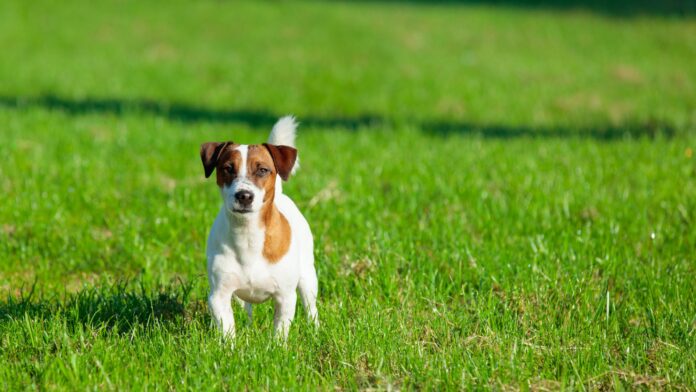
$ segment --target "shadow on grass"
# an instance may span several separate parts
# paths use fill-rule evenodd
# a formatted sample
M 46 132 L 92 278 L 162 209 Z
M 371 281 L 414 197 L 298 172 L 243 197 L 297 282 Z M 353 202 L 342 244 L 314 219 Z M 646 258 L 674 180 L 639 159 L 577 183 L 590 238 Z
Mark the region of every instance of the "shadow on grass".
M 65 294 L 62 298 L 53 297 L 47 298 L 35 291 L 36 283 L 28 290 L 24 290 L 17 296 L 8 296 L 5 301 L 0 302 L 0 323 L 26 318 L 43 320 L 64 319 L 69 326 L 81 325 L 97 328 L 115 329 L 120 332 L 127 332 L 139 326 L 145 327 L 155 324 L 159 325 L 176 324 L 201 316 L 205 311 L 205 305 L 191 299 L 192 284 L 180 283 L 148 290 L 142 285 L 135 288 L 126 281 L 118 284 L 83 289 L 76 293 Z
M 475 5 L 498 6 L 538 9 L 563 10 L 583 10 L 614 17 L 627 17 L 645 15 L 676 16 L 691 16 L 696 15 L 696 0 L 406 0 L 406 3 L 429 5 Z M 392 0 L 359 0 L 365 2 L 390 3 L 402 3 L 402 1 Z
M 61 111 L 70 115 L 102 114 L 119 115 L 134 113 L 141 113 L 163 117 L 173 121 L 178 121 L 186 123 L 202 122 L 234 124 L 239 123 L 255 128 L 269 129 L 282 114 L 261 110 L 237 109 L 214 109 L 185 104 L 160 102 L 151 100 L 133 100 L 105 98 L 68 99 L 51 95 L 37 97 L 14 97 L 0 96 L 0 107 L 15 109 L 38 108 Z M 589 128 L 534 127 L 481 124 L 443 120 L 407 122 L 411 126 L 415 126 L 425 133 L 442 136 L 457 134 L 468 134 L 488 138 L 549 137 L 563 138 L 570 137 L 591 138 L 601 140 L 621 139 L 628 137 L 674 137 L 677 133 L 675 126 L 656 120 L 624 124 L 620 126 L 608 125 Z M 369 114 L 356 116 L 339 116 L 325 117 L 306 115 L 301 116 L 300 122 L 309 129 L 336 128 L 355 130 L 361 128 L 389 127 L 393 125 L 393 120 L 382 116 Z

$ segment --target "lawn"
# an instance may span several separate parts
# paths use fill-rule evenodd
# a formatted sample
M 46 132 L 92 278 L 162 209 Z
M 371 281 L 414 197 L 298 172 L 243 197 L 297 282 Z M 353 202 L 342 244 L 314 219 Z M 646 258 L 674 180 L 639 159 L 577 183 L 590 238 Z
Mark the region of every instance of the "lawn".
M 479 1 L 475 4 L 411 2 L 255 2 L 0 1 L 0 390 L 299 389 L 696 389 L 696 18 L 644 9 L 634 13 L 603 12 L 601 7 L 560 7 Z M 321 327 L 315 331 L 304 319 L 301 308 L 284 347 L 272 340 L 272 304 L 257 305 L 251 325 L 236 304 L 237 336 L 233 349 L 212 330 L 206 304 L 205 240 L 221 201 L 214 180 L 205 180 L 197 149 L 205 141 L 263 142 L 277 116 L 293 112 L 300 122 L 298 145 L 302 168 L 284 187 L 307 217 L 315 235 Z

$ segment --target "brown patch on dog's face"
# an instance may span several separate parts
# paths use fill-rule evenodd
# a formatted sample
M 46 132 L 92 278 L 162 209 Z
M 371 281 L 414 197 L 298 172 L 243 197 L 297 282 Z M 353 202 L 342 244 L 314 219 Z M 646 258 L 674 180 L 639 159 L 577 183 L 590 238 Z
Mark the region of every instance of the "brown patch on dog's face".
M 264 204 L 273 200 L 277 170 L 274 165 L 273 158 L 267 149 L 261 145 L 249 145 L 248 149 L 246 166 L 247 174 L 247 178 L 256 186 L 265 191 L 264 198 Z
M 230 185 L 238 175 L 242 164 L 242 157 L 240 152 L 235 149 L 239 146 L 236 144 L 230 144 L 221 152 L 216 167 L 217 176 L 216 178 L 218 186 L 222 187 L 226 185 Z

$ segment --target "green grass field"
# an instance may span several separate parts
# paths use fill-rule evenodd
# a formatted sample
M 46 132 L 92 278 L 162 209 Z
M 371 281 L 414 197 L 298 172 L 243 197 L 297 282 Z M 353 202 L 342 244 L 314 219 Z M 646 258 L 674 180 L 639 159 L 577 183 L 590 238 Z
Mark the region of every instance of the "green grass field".
M 696 389 L 696 19 L 692 16 L 645 12 L 618 14 L 594 8 L 411 2 L 405 5 L 388 2 L 54 2 L 0 1 L 0 368 L 0 389 L 82 390 L 341 389 Z M 313 226 L 320 286 L 321 329 L 310 328 L 300 308 L 285 348 L 272 340 L 272 304 L 257 305 L 251 326 L 236 304 L 237 338 L 233 349 L 211 327 L 206 304 L 205 240 L 221 201 L 213 180 L 205 181 L 197 149 L 203 141 L 264 142 L 276 117 L 289 113 L 298 116 L 301 171 L 284 186 Z

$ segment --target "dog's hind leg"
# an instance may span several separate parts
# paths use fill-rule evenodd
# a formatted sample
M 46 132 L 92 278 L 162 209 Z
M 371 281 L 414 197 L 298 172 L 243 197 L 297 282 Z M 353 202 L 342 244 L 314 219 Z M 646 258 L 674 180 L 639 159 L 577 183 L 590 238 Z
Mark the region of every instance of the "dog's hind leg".
M 253 323 L 252 322 L 252 307 L 251 303 L 246 302 L 235 295 L 234 298 L 237 303 L 242 307 L 244 308 L 247 314 L 249 324 Z
M 290 326 L 294 317 L 297 297 L 297 294 L 294 290 L 274 298 L 275 302 L 274 327 L 276 336 L 282 340 L 287 338 Z
M 247 302 L 244 302 L 244 308 L 247 314 L 249 324 L 253 323 L 252 322 L 252 304 Z
M 309 320 L 313 322 L 317 327 L 319 324 L 318 314 L 316 304 L 318 292 L 318 283 L 316 271 L 312 262 L 311 264 L 304 266 L 303 269 L 298 286 L 299 293 L 306 313 Z

